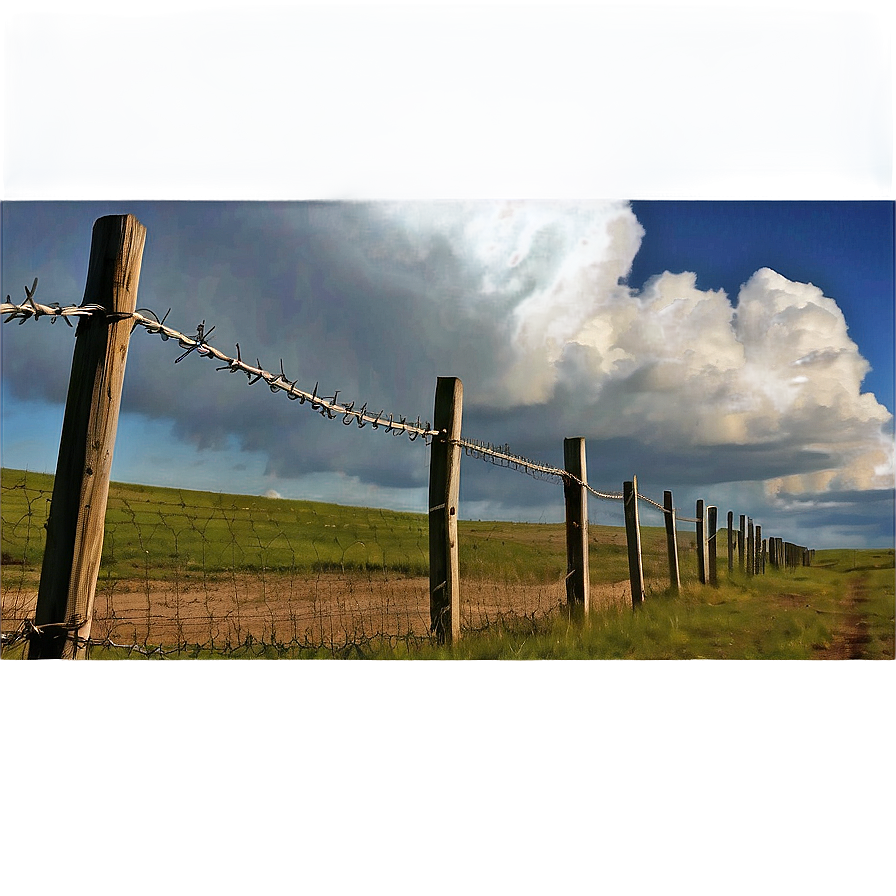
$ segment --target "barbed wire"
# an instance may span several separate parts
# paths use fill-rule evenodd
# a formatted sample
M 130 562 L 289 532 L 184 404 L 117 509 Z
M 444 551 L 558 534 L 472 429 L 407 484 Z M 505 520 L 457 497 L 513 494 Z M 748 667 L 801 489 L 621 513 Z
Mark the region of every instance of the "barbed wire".
M 555 478 L 572 481 L 583 487 L 596 497 L 607 500 L 623 500 L 623 494 L 597 490 L 570 472 L 556 467 L 532 461 L 521 455 L 511 453 L 509 445 L 496 447 L 489 443 L 466 439 L 456 439 L 449 442 L 464 449 L 466 455 L 488 461 L 492 464 L 526 473 L 534 478 L 545 480 Z
M 664 505 L 662 505 L 650 498 L 645 495 L 638 493 L 638 497 L 641 501 L 654 507 L 665 514 L 668 512 Z
M 209 344 L 209 338 L 216 327 L 207 328 L 204 320 L 198 325 L 194 336 L 189 336 L 164 324 L 171 309 L 160 319 L 151 309 L 142 308 L 130 313 L 107 312 L 101 305 L 89 304 L 62 307 L 59 303 L 43 304 L 35 302 L 34 297 L 38 281 L 36 277 L 31 288 L 25 287 L 26 299 L 22 304 L 11 303 L 9 295 L 0 308 L 0 314 L 8 315 L 4 323 L 18 319 L 21 326 L 26 320 L 49 316 L 53 324 L 59 316 L 71 327 L 68 317 L 101 315 L 114 320 L 132 319 L 135 327 L 142 326 L 148 333 L 158 335 L 165 341 L 173 339 L 185 350 L 174 362 L 178 363 L 192 353 L 222 362 L 224 366 L 215 369 L 245 373 L 251 386 L 263 379 L 273 392 L 284 391 L 289 399 L 310 404 L 311 409 L 330 419 L 341 419 L 346 426 L 356 423 L 360 429 L 370 424 L 375 429 L 383 427 L 386 433 L 408 436 L 411 442 L 421 436 L 426 444 L 439 432 L 418 417 L 412 422 L 405 416 L 370 411 L 366 402 L 358 408 L 355 402 L 339 402 L 339 389 L 331 397 L 318 394 L 319 382 L 310 392 L 300 388 L 286 377 L 281 358 L 279 374 L 274 374 L 262 367 L 259 358 L 254 366 L 242 360 L 240 345 L 236 343 L 236 358 L 231 356 Z

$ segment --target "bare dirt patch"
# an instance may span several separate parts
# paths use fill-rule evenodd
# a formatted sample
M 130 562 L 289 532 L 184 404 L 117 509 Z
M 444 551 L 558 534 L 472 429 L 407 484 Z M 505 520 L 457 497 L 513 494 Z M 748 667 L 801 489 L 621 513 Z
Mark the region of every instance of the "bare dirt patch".
M 244 643 L 247 638 L 267 643 L 296 641 L 317 646 L 378 636 L 426 636 L 430 626 L 428 578 L 381 573 L 325 573 L 310 575 L 234 575 L 174 581 L 99 581 L 97 589 L 91 638 L 130 645 L 185 644 L 220 645 Z M 566 601 L 564 582 L 537 584 L 466 579 L 461 584 L 461 624 L 464 629 L 482 629 L 507 616 L 544 617 L 558 610 Z M 1 610 L 4 631 L 11 631 L 23 618 L 33 618 L 37 587 L 5 590 Z M 594 611 L 630 601 L 627 581 L 592 586 L 591 600 Z

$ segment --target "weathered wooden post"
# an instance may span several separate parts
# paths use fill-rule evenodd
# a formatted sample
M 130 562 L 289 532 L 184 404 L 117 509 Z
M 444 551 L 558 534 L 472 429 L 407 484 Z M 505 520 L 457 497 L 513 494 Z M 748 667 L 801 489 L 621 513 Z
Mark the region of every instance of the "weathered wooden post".
M 717 587 L 718 583 L 717 576 L 717 544 L 716 540 L 717 530 L 717 507 L 713 506 L 707 507 L 708 539 L 708 572 L 709 584 L 713 587 Z
M 453 377 L 438 377 L 435 398 L 433 428 L 440 433 L 432 439 L 429 490 L 430 605 L 431 630 L 435 633 L 438 643 L 450 643 L 460 636 L 459 570 L 457 533 L 461 448 L 458 442 L 461 432 L 463 386 L 460 379 Z
M 704 501 L 701 499 L 696 502 L 696 542 L 698 573 L 698 578 L 701 584 L 706 584 L 707 580 L 706 573 L 706 553 L 705 522 Z
M 566 578 L 567 608 L 571 618 L 581 619 L 590 612 L 590 589 L 587 497 L 587 479 L 585 442 L 584 438 L 565 438 L 564 443 L 564 470 L 571 475 L 564 478 L 567 554 L 567 574 Z
M 679 592 L 681 587 L 677 548 L 677 541 L 676 518 L 672 492 L 667 489 L 664 493 L 664 510 L 670 582 L 670 587 L 675 593 Z
M 753 519 L 748 517 L 747 520 L 746 559 L 746 564 L 745 568 L 747 575 L 752 576 L 754 571 L 755 563 L 754 530 Z
M 103 542 L 106 505 L 125 368 L 147 229 L 132 215 L 102 217 L 94 223 L 83 303 L 100 305 L 106 310 L 82 317 L 78 325 L 64 416 L 35 615 L 36 631 L 29 636 L 28 659 L 86 659 Z
M 762 526 L 757 524 L 755 527 L 755 558 L 754 573 L 758 575 L 763 572 L 762 565 Z
M 727 539 L 728 561 L 728 568 L 729 572 L 733 571 L 734 555 L 734 542 L 733 519 L 733 511 L 729 510 L 727 516 Z
M 745 566 L 744 560 L 745 542 L 745 525 L 746 517 L 742 513 L 739 517 L 738 546 L 738 562 L 739 570 L 743 573 Z
M 643 601 L 645 596 L 640 535 L 637 484 L 637 478 L 633 475 L 633 480 L 624 482 L 623 487 L 624 509 L 632 601 L 633 608 L 638 607 Z
M 786 566 L 784 556 L 784 545 L 783 538 L 779 537 L 775 539 L 776 545 L 776 567 L 779 569 Z

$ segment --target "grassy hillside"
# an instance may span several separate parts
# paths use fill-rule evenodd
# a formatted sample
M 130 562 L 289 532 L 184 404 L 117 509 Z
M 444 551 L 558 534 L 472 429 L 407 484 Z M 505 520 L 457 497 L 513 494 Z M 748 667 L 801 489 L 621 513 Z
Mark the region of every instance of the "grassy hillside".
M 112 483 L 107 511 L 102 573 L 105 578 L 167 580 L 176 574 L 180 577 L 219 575 L 235 570 L 251 573 L 263 569 L 270 571 L 383 570 L 410 575 L 428 575 L 428 533 L 426 515 L 301 501 Z M 565 532 L 563 524 L 525 524 L 461 521 L 459 527 L 460 574 L 504 582 L 543 583 L 566 573 Z M 40 570 L 53 476 L 3 469 L 2 474 L 2 561 L 30 577 Z M 593 525 L 590 529 L 590 569 L 593 583 L 615 582 L 628 578 L 624 528 Z M 667 576 L 665 537 L 662 528 L 645 527 L 641 533 L 646 578 Z M 693 533 L 679 533 L 683 578 L 696 576 Z

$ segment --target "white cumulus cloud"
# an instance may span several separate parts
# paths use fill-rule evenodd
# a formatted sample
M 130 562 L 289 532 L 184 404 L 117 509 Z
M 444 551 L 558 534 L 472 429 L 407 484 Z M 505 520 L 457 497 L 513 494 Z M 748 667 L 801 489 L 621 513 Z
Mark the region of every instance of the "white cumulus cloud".
M 444 303 L 455 303 L 458 314 L 473 306 L 478 308 L 477 326 L 490 329 L 505 353 L 468 395 L 467 402 L 481 408 L 542 408 L 545 428 L 570 418 L 572 407 L 593 438 L 633 438 L 672 452 L 695 447 L 762 448 L 773 461 L 764 479 L 768 494 L 893 487 L 893 440 L 886 431 L 892 415 L 861 384 L 870 367 L 851 338 L 837 301 L 810 283 L 796 282 L 769 268 L 758 269 L 732 298 L 722 290 L 699 290 L 694 272 L 659 273 L 637 290 L 625 282 L 645 232 L 626 203 L 447 203 L 440 206 L 390 205 L 387 217 L 403 226 L 420 259 L 426 258 L 437 238 L 462 267 L 474 289 L 452 294 L 433 268 L 430 279 Z

